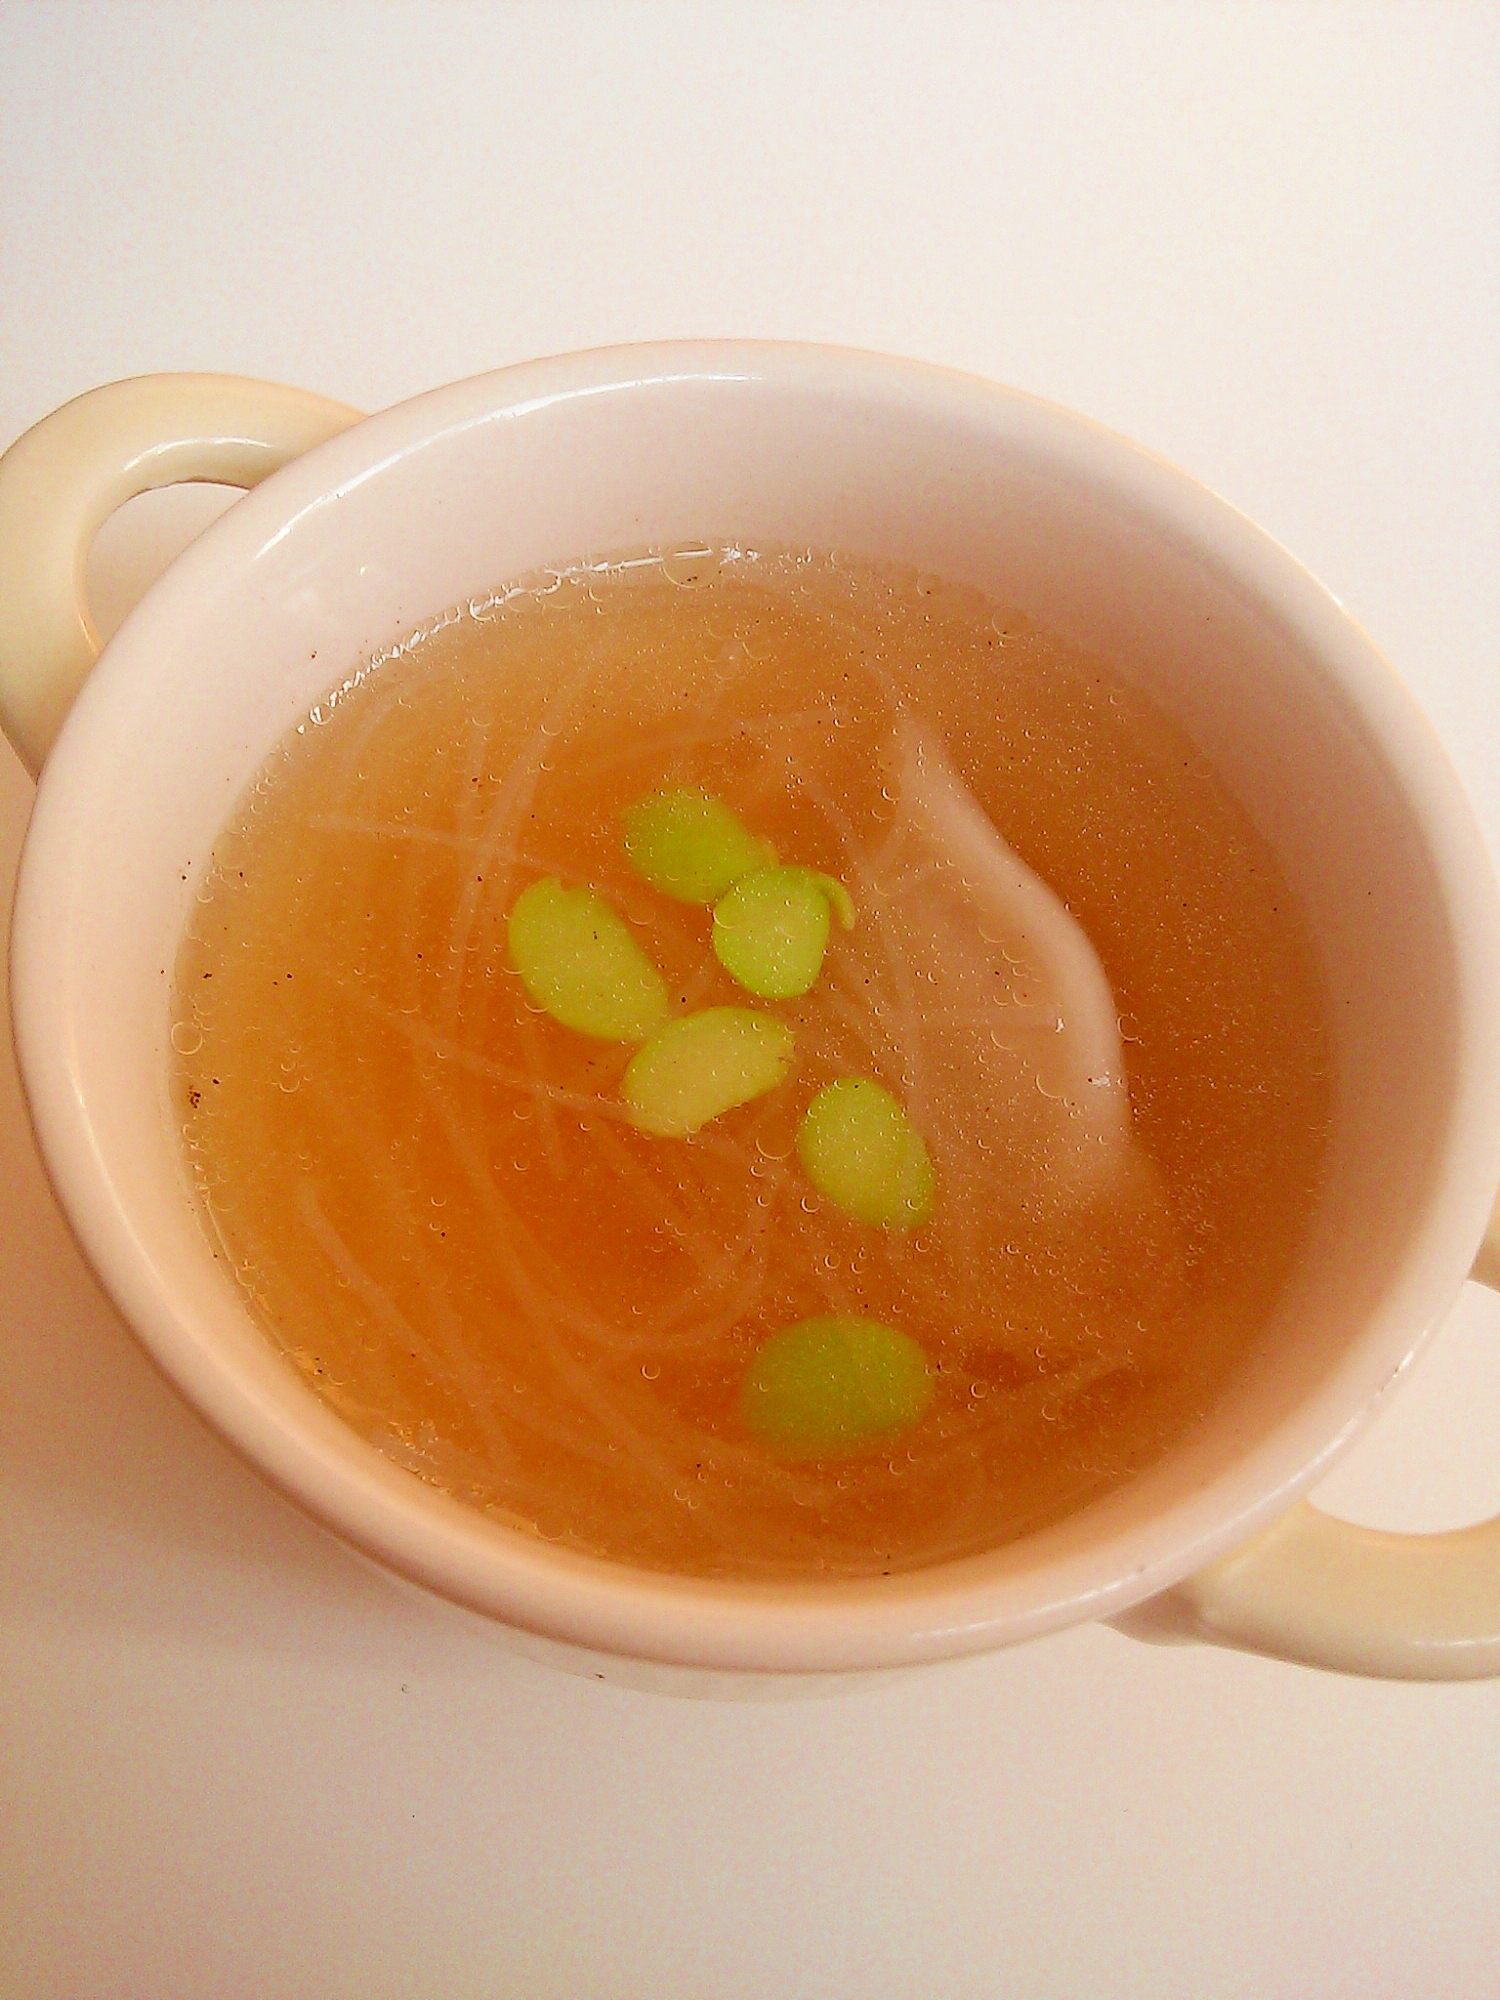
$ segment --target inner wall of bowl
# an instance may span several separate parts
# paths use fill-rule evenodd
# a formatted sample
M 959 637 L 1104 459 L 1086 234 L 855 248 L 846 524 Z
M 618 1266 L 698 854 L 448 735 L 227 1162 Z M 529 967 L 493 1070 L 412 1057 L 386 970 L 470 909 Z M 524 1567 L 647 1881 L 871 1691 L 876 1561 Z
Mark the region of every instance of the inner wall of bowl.
M 729 372 L 719 378 L 564 381 L 506 407 L 504 376 L 439 392 L 359 426 L 241 502 L 178 564 L 114 641 L 57 753 L 57 785 L 108 742 L 107 770 L 73 786 L 66 992 L 78 1086 L 92 1118 L 94 1144 L 142 1251 L 121 1302 L 140 1325 L 171 1291 L 181 1343 L 202 1348 L 203 1375 L 189 1390 L 213 1403 L 219 1347 L 276 1423 L 334 1450 L 338 1428 L 271 1358 L 183 1207 L 177 1140 L 165 1094 L 167 995 L 189 899 L 215 836 L 272 744 L 327 687 L 440 611 L 538 566 L 648 544 L 701 539 L 808 544 L 895 558 L 971 583 L 1103 654 L 1173 711 L 1217 764 L 1279 853 L 1321 943 L 1337 1040 L 1339 1109 L 1332 1178 L 1315 1245 L 1264 1342 L 1261 1361 L 1188 1451 L 1097 1512 L 1125 1527 L 1271 1438 L 1347 1374 L 1353 1335 L 1392 1295 L 1446 1157 L 1461 979 L 1451 927 L 1416 808 L 1398 791 L 1359 688 L 1360 642 L 1323 597 L 1237 518 L 1143 454 L 1048 407 L 930 378 L 908 392 L 831 363 L 788 382 Z M 1393 1365 L 1391 1340 L 1365 1367 L 1367 1391 Z M 1335 1398 L 1317 1421 L 1337 1430 Z

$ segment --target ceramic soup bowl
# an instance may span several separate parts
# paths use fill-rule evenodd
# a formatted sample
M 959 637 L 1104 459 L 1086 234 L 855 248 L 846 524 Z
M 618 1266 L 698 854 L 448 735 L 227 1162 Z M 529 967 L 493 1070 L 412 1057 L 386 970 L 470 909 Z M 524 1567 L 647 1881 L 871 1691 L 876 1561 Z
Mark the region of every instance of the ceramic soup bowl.
M 297 391 L 222 377 L 148 377 L 84 395 L 26 434 L 0 463 L 0 708 L 8 735 L 40 780 L 16 897 L 12 951 L 16 1044 L 41 1153 L 83 1251 L 129 1324 L 182 1394 L 270 1481 L 359 1552 L 569 1665 L 710 1690 L 894 1668 L 1007 1645 L 1081 1620 L 1117 1618 L 1139 1633 L 1191 1635 L 1348 1671 L 1432 1679 L 1500 1673 L 1500 1521 L 1433 1537 L 1376 1533 L 1321 1515 L 1300 1498 L 1376 1412 L 1467 1277 L 1500 1270 L 1489 1221 L 1500 1169 L 1500 901 L 1475 822 L 1427 724 L 1366 636 L 1280 547 L 1186 475 L 1078 416 L 986 381 L 863 353 L 770 344 L 696 342 L 567 355 L 456 383 L 370 418 Z M 305 1388 L 258 1327 L 197 1221 L 166 1088 L 172 967 L 200 870 L 241 793 L 275 743 L 329 685 L 436 614 L 549 562 L 694 538 L 834 547 L 901 561 L 969 583 L 1110 660 L 1187 729 L 1270 842 L 1308 915 L 1326 982 L 1337 1077 L 1328 1184 L 1305 1250 L 1246 1362 L 1208 1417 L 1157 1464 L 1072 1517 L 992 1553 L 912 1574 L 822 1585 L 731 1584 L 639 1572 L 525 1537 L 431 1489 L 363 1442 Z M 194 478 L 254 488 L 174 563 L 99 657 L 79 582 L 91 535 L 112 509 L 141 489 Z

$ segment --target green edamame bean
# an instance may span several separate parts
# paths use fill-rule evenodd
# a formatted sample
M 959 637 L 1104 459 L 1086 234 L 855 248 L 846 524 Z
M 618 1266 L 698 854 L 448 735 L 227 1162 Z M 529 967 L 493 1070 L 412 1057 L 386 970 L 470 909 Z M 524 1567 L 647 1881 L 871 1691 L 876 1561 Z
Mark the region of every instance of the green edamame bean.
M 926 1145 L 894 1094 L 875 1081 L 853 1077 L 840 1079 L 816 1094 L 803 1118 L 795 1141 L 799 1160 L 814 1186 L 859 1222 L 891 1228 L 912 1228 L 929 1218 L 934 1204 L 934 1177 Z
M 639 801 L 623 814 L 626 852 L 633 866 L 652 887 L 682 902 L 711 905 L 743 875 L 776 862 L 776 852 L 771 843 L 753 836 L 725 803 L 693 787 L 663 789 Z
M 880 1322 L 846 1314 L 805 1319 L 767 1340 L 749 1369 L 741 1393 L 741 1415 L 750 1433 L 786 1459 L 806 1459 L 845 1454 L 916 1424 L 932 1402 L 934 1382 L 922 1347 L 908 1335 Z
M 656 1136 L 683 1137 L 696 1131 L 711 1120 L 775 1087 L 787 1072 L 793 1056 L 794 1036 L 786 1023 L 746 1008 L 724 1007 L 703 1010 L 662 1028 L 631 1060 L 622 1079 L 621 1095 L 639 1128 Z
M 797 998 L 809 991 L 819 974 L 827 943 L 833 911 L 846 931 L 854 924 L 854 906 L 845 887 L 834 878 L 800 866 L 764 867 L 742 878 L 716 903 L 712 944 L 719 961 L 742 986 L 759 997 L 773 999 Z
M 512 960 L 531 999 L 562 1025 L 597 1039 L 628 1042 L 644 1041 L 670 1018 L 667 986 L 615 908 L 589 888 L 566 888 L 555 878 L 543 878 L 523 892 L 509 913 L 508 938 Z

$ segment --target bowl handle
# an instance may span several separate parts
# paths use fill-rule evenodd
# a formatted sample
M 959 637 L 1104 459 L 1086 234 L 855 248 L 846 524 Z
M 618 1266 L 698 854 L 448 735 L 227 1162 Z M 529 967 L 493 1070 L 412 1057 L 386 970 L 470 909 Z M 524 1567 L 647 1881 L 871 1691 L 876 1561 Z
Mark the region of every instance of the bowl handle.
M 101 647 L 85 599 L 85 566 L 92 538 L 111 512 L 139 493 L 174 483 L 198 481 L 250 488 L 291 459 L 358 421 L 362 413 L 302 390 L 246 378 L 204 374 L 160 374 L 120 381 L 85 393 L 36 424 L 0 458 L 0 726 L 35 777 Z
M 1248 1542 L 1164 1594 L 1113 1622 L 1130 1636 L 1160 1643 L 1194 1639 L 1342 1672 L 1392 1679 L 1429 1680 L 1476 1679 L 1500 1675 L 1500 1517 L 1464 1529 L 1430 1534 L 1393 1533 L 1347 1523 L 1303 1501 Z M 1496 1209 L 1471 1276 L 1500 1291 L 1500 1213 Z

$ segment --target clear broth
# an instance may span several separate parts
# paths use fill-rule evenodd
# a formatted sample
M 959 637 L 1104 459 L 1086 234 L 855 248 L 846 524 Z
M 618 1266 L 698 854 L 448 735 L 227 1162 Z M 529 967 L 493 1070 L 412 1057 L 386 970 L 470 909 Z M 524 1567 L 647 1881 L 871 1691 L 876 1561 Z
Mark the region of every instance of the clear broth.
M 594 565 L 529 581 L 434 624 L 322 702 L 276 751 L 216 848 L 179 961 L 173 1048 L 186 1154 L 210 1231 L 266 1328 L 310 1387 L 371 1443 L 435 1487 L 542 1538 L 645 1567 L 716 1577 L 853 1577 L 901 1571 L 999 1545 L 1082 1507 L 1160 1456 L 1207 1411 L 1286 1280 L 1317 1199 L 1330 1108 L 1319 974 L 1301 914 L 1266 843 L 1183 733 L 1108 667 L 966 591 L 894 566 L 818 554 L 719 550 Z M 905 1233 L 860 1226 L 819 1197 L 799 1172 L 792 1140 L 810 1095 L 837 1075 L 872 1074 L 910 1100 L 924 1035 L 964 968 L 920 962 L 910 930 L 883 921 L 870 867 L 893 823 L 891 740 L 910 717 L 931 733 L 1006 843 L 1062 897 L 1093 943 L 1119 1007 L 1134 1135 L 1131 1170 L 1083 1198 L 1051 1199 L 1030 1168 L 1026 1119 L 998 1128 L 938 1080 L 921 1098 L 940 1196 L 932 1221 Z M 679 1009 L 747 1001 L 709 951 L 710 915 L 653 893 L 625 860 L 619 815 L 645 793 L 670 782 L 703 786 L 791 857 L 849 882 L 861 912 L 806 998 L 771 1008 L 796 1028 L 798 1061 L 787 1083 L 682 1141 L 648 1138 L 620 1115 L 617 1086 L 631 1050 L 581 1038 L 532 1008 L 507 957 L 505 919 L 519 891 L 544 874 L 589 884 L 616 903 L 665 974 Z M 902 1328 L 927 1349 L 937 1395 L 911 1431 L 852 1455 L 791 1465 L 754 1443 L 739 1418 L 740 1383 L 761 1342 L 800 1317 L 854 1311 Z

